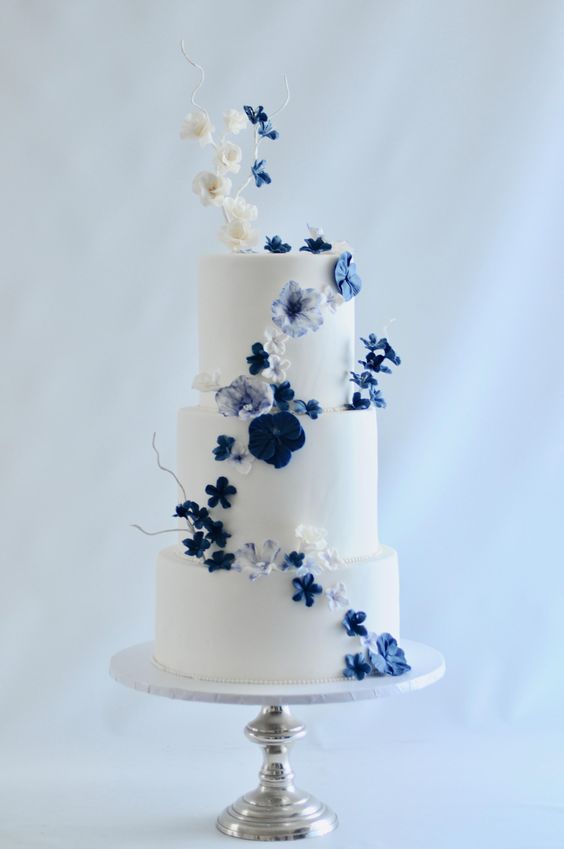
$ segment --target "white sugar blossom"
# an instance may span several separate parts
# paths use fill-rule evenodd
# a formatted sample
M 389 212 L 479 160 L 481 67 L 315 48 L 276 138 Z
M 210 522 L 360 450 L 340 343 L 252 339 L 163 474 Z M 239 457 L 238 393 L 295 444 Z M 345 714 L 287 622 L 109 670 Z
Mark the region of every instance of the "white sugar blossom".
M 323 300 L 321 305 L 326 307 L 333 313 L 346 301 L 341 294 L 332 286 L 328 286 L 321 292 Z
M 267 353 L 281 357 L 285 354 L 286 348 L 286 342 L 290 338 L 277 328 L 273 329 L 267 328 L 264 333 L 266 341 L 264 345 L 264 349 Z
M 245 543 L 242 548 L 235 552 L 235 564 L 243 570 L 248 573 L 251 581 L 267 575 L 274 569 L 279 567 L 283 559 L 283 555 L 279 544 L 271 539 L 265 541 L 261 549 L 258 550 L 254 543 Z
M 209 172 L 202 171 L 197 174 L 194 179 L 192 185 L 193 192 L 199 196 L 202 203 L 205 206 L 211 205 L 220 207 L 223 206 L 225 197 L 231 190 L 231 181 L 229 178 Z
M 223 226 L 220 231 L 220 239 L 234 251 L 240 251 L 249 249 L 255 246 L 258 241 L 258 232 L 252 228 L 248 222 L 236 219 L 234 219 Z
M 256 219 L 258 211 L 256 206 L 249 203 L 242 197 L 234 198 L 226 197 L 224 201 L 224 207 L 230 220 L 235 219 L 243 221 L 252 221 Z
M 326 530 L 309 525 L 300 524 L 295 530 L 295 534 L 299 542 L 299 547 L 301 551 L 310 552 L 323 552 L 327 547 L 327 542 L 326 538 L 327 534 Z
M 312 239 L 324 238 L 324 232 L 322 227 L 318 227 L 307 224 L 308 230 Z
M 233 445 L 231 449 L 231 453 L 227 461 L 230 464 L 235 468 L 237 472 L 243 475 L 247 475 L 251 470 L 255 458 L 249 451 L 247 446 L 237 440 Z
M 334 548 L 327 548 L 319 554 L 319 556 L 322 568 L 326 570 L 333 571 L 344 566 L 344 562 L 338 553 Z
M 349 607 L 350 603 L 347 593 L 346 585 L 342 582 L 339 582 L 331 587 L 326 588 L 325 595 L 330 609 L 333 610 L 339 608 Z
M 283 383 L 286 379 L 286 373 L 291 364 L 288 359 L 284 359 L 274 353 L 269 356 L 269 367 L 262 371 L 262 377 L 273 383 Z
M 368 634 L 359 638 L 363 647 L 375 653 L 378 653 L 378 648 L 377 641 L 378 635 L 374 632 L 368 632 Z
M 212 143 L 212 136 L 214 129 L 207 113 L 199 112 L 194 113 L 189 113 L 184 119 L 181 126 L 180 135 L 181 139 L 193 139 L 198 141 L 202 147 Z
M 201 392 L 214 392 L 221 388 L 221 375 L 220 370 L 216 369 L 210 373 L 202 372 L 196 375 L 192 383 L 192 388 Z
M 242 155 L 242 151 L 240 147 L 232 142 L 224 141 L 216 147 L 215 162 L 218 172 L 222 174 L 227 172 L 238 173 L 241 167 Z
M 235 135 L 246 128 L 248 122 L 245 114 L 235 109 L 230 109 L 224 113 L 223 118 L 226 131 Z

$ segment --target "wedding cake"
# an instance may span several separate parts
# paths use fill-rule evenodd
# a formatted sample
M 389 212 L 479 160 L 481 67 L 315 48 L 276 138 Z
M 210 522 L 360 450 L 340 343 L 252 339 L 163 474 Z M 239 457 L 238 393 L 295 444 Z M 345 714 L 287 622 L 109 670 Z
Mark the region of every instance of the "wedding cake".
M 179 490 L 175 543 L 158 553 L 156 583 L 156 628 L 153 663 L 176 675 L 226 682 L 265 683 L 306 683 L 402 674 L 410 668 L 399 645 L 399 588 L 397 552 L 379 541 L 377 521 L 377 408 L 386 406 L 379 387 L 380 377 L 401 361 L 387 340 L 367 331 L 362 341 L 363 354 L 355 366 L 355 302 L 363 287 L 349 244 L 330 241 L 320 228 L 312 228 L 298 250 L 278 236 L 268 237 L 258 250 L 257 208 L 242 195 L 248 187 L 262 189 L 273 181 L 258 148 L 280 136 L 272 119 L 283 107 L 269 116 L 262 106 L 226 111 L 222 137 L 217 137 L 208 112 L 193 97 L 194 111 L 183 121 L 181 137 L 196 139 L 213 154 L 213 169 L 197 174 L 192 187 L 204 205 L 219 209 L 224 221 L 219 236 L 230 251 L 201 257 L 198 270 L 198 307 L 199 371 L 192 386 L 200 392 L 198 405 L 178 410 L 176 479 Z M 244 170 L 242 148 L 231 138 L 241 132 L 251 136 L 251 167 L 237 192 L 232 181 Z

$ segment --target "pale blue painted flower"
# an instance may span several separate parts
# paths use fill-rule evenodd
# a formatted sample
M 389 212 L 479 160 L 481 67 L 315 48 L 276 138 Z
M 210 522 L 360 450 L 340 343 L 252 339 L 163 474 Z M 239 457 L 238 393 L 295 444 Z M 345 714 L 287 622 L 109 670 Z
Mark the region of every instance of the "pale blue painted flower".
M 229 386 L 224 387 L 217 392 L 215 397 L 219 412 L 225 416 L 236 416 L 244 420 L 249 420 L 257 417 L 269 411 L 273 404 L 273 392 L 269 384 L 257 377 L 249 377 L 242 375 L 234 380 Z
M 302 289 L 296 281 L 290 280 L 282 290 L 278 299 L 272 303 L 272 319 L 275 325 L 281 329 L 285 334 L 294 338 L 300 337 L 311 331 L 317 331 L 323 323 L 323 317 L 321 311 L 322 298 L 320 293 L 312 288 Z
M 334 585 L 325 589 L 325 595 L 330 609 L 332 610 L 349 606 L 350 602 L 348 598 L 345 584 L 343 582 L 339 582 Z
M 274 569 L 282 566 L 284 559 L 283 553 L 278 543 L 273 540 L 266 540 L 258 552 L 254 543 L 248 543 L 243 545 L 235 554 L 235 564 L 248 574 L 251 581 L 267 575 Z
M 255 458 L 250 452 L 247 446 L 237 440 L 235 440 L 231 448 L 230 454 L 227 460 L 230 465 L 232 465 L 239 474 L 246 475 L 250 472 Z

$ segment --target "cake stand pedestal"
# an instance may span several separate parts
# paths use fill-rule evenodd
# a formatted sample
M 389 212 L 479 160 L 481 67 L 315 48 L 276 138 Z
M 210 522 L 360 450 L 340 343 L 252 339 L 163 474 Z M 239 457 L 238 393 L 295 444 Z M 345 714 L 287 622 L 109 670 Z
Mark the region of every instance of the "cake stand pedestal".
M 411 667 L 410 672 L 398 677 L 374 677 L 359 681 L 346 679 L 326 684 L 292 685 L 251 685 L 220 683 L 184 677 L 165 672 L 154 665 L 152 659 L 153 643 L 146 643 L 127 648 L 111 659 L 110 674 L 119 683 L 145 693 L 183 700 L 231 704 L 261 705 L 258 716 L 246 726 L 245 733 L 250 740 L 259 744 L 263 750 L 263 761 L 257 788 L 246 793 L 225 809 L 217 819 L 217 828 L 226 835 L 252 840 L 278 841 L 325 835 L 335 829 L 338 823 L 336 813 L 308 793 L 296 788 L 288 754 L 292 744 L 305 736 L 306 726 L 292 715 L 288 706 L 358 701 L 393 696 L 414 691 L 433 684 L 443 676 L 445 669 L 444 659 L 439 652 L 420 643 L 405 640 L 401 642 Z

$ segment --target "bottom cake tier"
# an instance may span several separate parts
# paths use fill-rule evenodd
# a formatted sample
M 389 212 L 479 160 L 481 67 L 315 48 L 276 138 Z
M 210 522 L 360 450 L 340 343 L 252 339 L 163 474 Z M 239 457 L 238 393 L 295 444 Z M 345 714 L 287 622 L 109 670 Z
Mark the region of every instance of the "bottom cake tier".
M 308 608 L 303 601 L 293 601 L 295 571 L 276 571 L 253 582 L 245 574 L 232 571 L 209 572 L 200 561 L 186 557 L 179 546 L 170 546 L 159 553 L 157 565 L 156 620 L 154 663 L 169 672 L 198 679 L 243 683 L 312 683 L 342 679 L 345 655 L 363 651 L 359 636 L 348 636 L 342 619 L 349 608 L 367 613 L 365 624 L 370 632 L 390 632 L 399 642 L 399 573 L 396 551 L 383 545 L 378 553 L 369 559 L 358 559 L 334 570 L 321 572 L 314 580 L 325 589 Z M 334 596 L 344 595 L 348 602 L 330 596 L 332 588 L 337 588 Z

